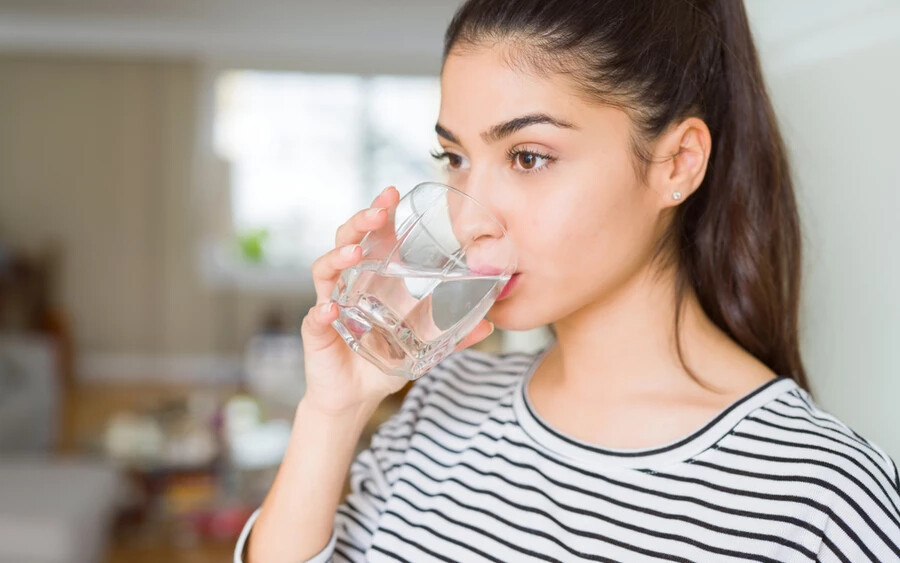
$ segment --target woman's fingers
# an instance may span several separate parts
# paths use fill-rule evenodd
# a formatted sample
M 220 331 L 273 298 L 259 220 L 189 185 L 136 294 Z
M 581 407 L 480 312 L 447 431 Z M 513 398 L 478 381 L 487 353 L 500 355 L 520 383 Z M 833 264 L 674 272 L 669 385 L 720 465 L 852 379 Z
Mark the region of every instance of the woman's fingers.
M 331 322 L 337 318 L 338 314 L 337 304 L 328 301 L 316 305 L 310 309 L 301 324 L 301 335 L 304 341 L 304 347 L 307 352 L 312 352 L 327 348 L 340 336 L 331 326 Z
M 373 200 L 373 207 L 357 212 L 346 222 L 338 228 L 336 235 L 336 248 L 317 259 L 312 266 L 312 277 L 317 296 L 317 305 L 330 300 L 335 284 L 342 270 L 354 265 L 361 259 L 362 255 L 359 244 L 368 232 L 382 228 L 390 215 L 389 210 L 399 202 L 399 193 L 393 186 L 389 186 Z
M 456 346 L 455 351 L 459 351 L 483 340 L 489 336 L 494 331 L 494 325 L 489 321 L 482 319 L 473 331 L 472 331 Z
M 317 296 L 317 305 L 330 300 L 333 288 L 341 271 L 357 263 L 363 254 L 359 244 L 348 244 L 331 250 L 314 261 L 312 265 L 312 274 L 313 282 Z
M 370 207 L 390 207 L 396 204 L 400 199 L 399 192 L 395 186 L 387 186 L 373 201 Z
M 367 232 L 374 230 L 382 226 L 388 214 L 389 208 L 394 206 L 399 200 L 399 192 L 391 185 L 374 199 L 370 208 L 357 213 L 337 229 L 335 240 L 335 246 L 342 246 L 353 243 L 360 242 Z
M 374 230 L 382 226 L 388 214 L 386 209 L 382 207 L 373 207 L 358 212 L 338 228 L 335 237 L 335 245 L 339 247 L 354 243 L 360 242 L 367 232 Z

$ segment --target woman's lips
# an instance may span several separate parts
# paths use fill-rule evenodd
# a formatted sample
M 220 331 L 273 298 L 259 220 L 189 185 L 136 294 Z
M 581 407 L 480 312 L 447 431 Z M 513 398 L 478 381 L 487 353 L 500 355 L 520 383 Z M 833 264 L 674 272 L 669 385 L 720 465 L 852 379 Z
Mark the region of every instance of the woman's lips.
M 498 301 L 503 299 L 510 294 L 517 284 L 520 276 L 518 272 L 511 276 L 499 295 L 497 299 Z
M 472 272 L 479 275 L 496 275 L 502 273 L 503 269 L 487 266 L 475 266 L 469 265 L 468 269 Z
M 489 276 L 501 274 L 504 270 L 489 266 L 474 266 L 470 265 L 469 270 L 474 273 L 480 275 L 487 275 Z M 510 278 L 504 286 L 497 298 L 499 300 L 504 298 L 514 289 L 517 284 L 520 273 L 516 271 Z

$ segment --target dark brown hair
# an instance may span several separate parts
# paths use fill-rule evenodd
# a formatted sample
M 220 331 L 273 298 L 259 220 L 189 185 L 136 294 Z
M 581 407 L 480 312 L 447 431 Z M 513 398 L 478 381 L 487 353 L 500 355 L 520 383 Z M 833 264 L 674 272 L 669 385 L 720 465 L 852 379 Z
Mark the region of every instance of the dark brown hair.
M 690 116 L 702 118 L 711 132 L 712 147 L 705 176 L 697 190 L 674 209 L 673 219 L 654 256 L 661 266 L 676 264 L 676 308 L 675 327 L 679 356 L 684 366 L 679 330 L 682 306 L 687 290 L 692 288 L 709 318 L 743 347 L 779 375 L 787 375 L 808 391 L 808 383 L 799 350 L 798 324 L 801 277 L 801 233 L 788 159 L 766 88 L 743 3 L 739 0 L 471 0 L 460 6 L 446 31 L 443 58 L 471 47 L 501 44 L 511 66 L 537 73 L 564 73 L 587 100 L 622 108 L 631 117 L 635 171 L 642 181 L 652 160 L 649 145 L 671 126 Z

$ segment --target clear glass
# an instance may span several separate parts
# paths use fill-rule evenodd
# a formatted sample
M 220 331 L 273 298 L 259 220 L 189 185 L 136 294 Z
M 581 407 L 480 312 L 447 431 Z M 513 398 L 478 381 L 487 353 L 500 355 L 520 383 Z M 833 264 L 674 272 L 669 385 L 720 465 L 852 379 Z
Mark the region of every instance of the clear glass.
M 332 294 L 341 314 L 332 324 L 351 348 L 386 373 L 415 380 L 450 354 L 487 313 L 516 269 L 516 254 L 511 239 L 499 220 L 481 203 L 453 187 L 434 182 L 424 182 L 402 197 L 383 227 L 366 234 L 361 243 L 362 259 L 360 263 L 343 271 Z

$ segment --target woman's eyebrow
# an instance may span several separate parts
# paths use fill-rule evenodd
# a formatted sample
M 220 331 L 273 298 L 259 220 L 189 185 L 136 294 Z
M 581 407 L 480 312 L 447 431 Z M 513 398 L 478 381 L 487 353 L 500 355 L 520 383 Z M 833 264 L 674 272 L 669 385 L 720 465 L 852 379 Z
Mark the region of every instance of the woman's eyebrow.
M 579 129 L 574 125 L 562 120 L 557 119 L 543 113 L 535 113 L 522 116 L 500 123 L 481 133 L 481 136 L 485 143 L 490 144 L 500 140 L 526 127 L 537 124 L 550 124 L 562 128 Z M 435 124 L 435 132 L 440 136 L 454 143 L 461 144 L 456 136 L 439 123 Z

